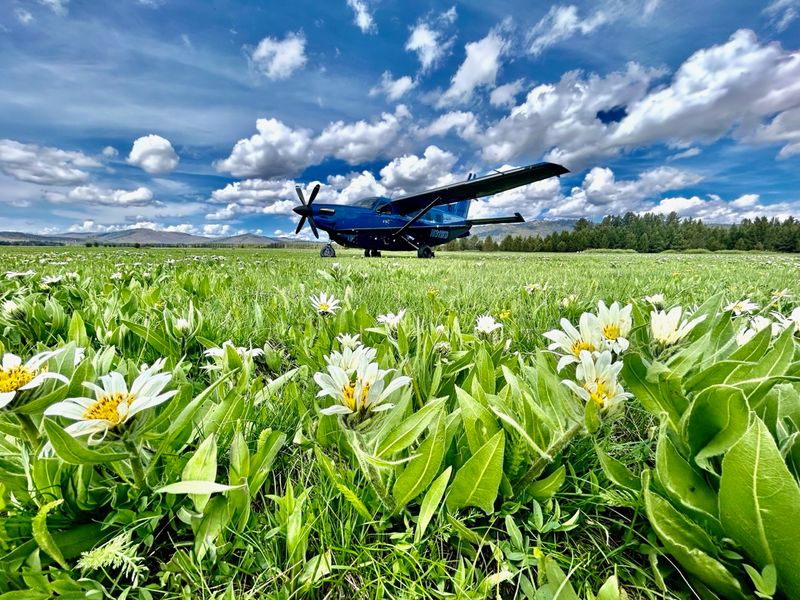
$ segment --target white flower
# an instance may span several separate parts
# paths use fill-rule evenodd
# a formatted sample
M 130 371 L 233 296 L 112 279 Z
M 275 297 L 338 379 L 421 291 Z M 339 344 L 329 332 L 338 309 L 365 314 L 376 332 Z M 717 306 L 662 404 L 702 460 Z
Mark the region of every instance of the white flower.
M 784 299 L 790 298 L 792 294 L 788 288 L 784 288 L 780 290 L 774 290 L 772 293 L 772 299 L 776 301 Z
M 70 280 L 76 280 L 79 278 L 79 274 L 76 272 L 67 272 L 66 274 L 65 272 L 65 277 Z
M 661 311 L 651 311 L 651 332 L 654 339 L 659 343 L 663 345 L 671 345 L 676 343 L 686 337 L 692 329 L 705 319 L 706 314 L 689 321 L 681 319 L 683 309 L 679 306 L 672 308 L 669 312 Z
M 183 317 L 175 319 L 174 326 L 177 331 L 183 333 L 187 332 L 191 326 L 189 320 Z
M 375 360 L 377 350 L 373 348 L 359 345 L 355 348 L 344 347 L 342 352 L 332 351 L 330 355 L 324 357 L 328 365 L 334 365 L 340 368 L 351 376 L 357 369 L 359 365 L 363 361 L 371 362 Z
M 42 284 L 46 285 L 50 285 L 55 284 L 60 282 L 64 279 L 64 275 L 58 275 L 54 276 L 46 276 L 42 278 Z
M 37 273 L 33 270 L 29 270 L 24 272 L 19 272 L 9 271 L 4 274 L 7 279 L 13 279 L 33 276 Z
M 158 359 L 150 368 L 142 370 L 129 389 L 122 374 L 116 372 L 112 372 L 100 378 L 102 387 L 90 382 L 84 382 L 84 387 L 93 391 L 96 398 L 82 397 L 72 398 L 53 404 L 44 411 L 45 416 L 61 416 L 76 422 L 66 427 L 65 431 L 74 437 L 87 435 L 89 444 L 96 444 L 102 441 L 110 430 L 124 424 L 140 411 L 160 405 L 174 396 L 178 390 L 161 393 L 172 378 L 172 373 L 160 373 L 165 363 L 165 359 Z
M 347 348 L 354 349 L 360 345 L 360 335 L 356 334 L 352 335 L 347 333 L 341 333 L 337 336 L 337 340 L 343 348 Z
M 774 322 L 767 318 L 760 315 L 756 315 L 749 320 L 748 326 L 742 328 L 736 335 L 736 342 L 740 347 L 750 341 L 755 335 L 766 328 L 771 327 L 771 335 L 778 335 L 782 330 L 781 322 Z
M 439 341 L 434 346 L 434 351 L 442 355 L 448 355 L 451 351 L 451 346 L 449 342 L 445 341 Z
M 790 314 L 788 319 L 794 323 L 796 331 L 800 331 L 800 306 L 796 307 Z
M 759 305 L 750 301 L 749 298 L 732 303 L 725 307 L 724 311 L 732 311 L 735 316 L 739 316 L 743 314 L 749 314 L 754 311 L 759 309 Z
M 618 355 L 628 349 L 629 343 L 627 337 L 630 332 L 632 325 L 631 313 L 633 308 L 631 304 L 621 307 L 616 301 L 612 303 L 610 307 L 606 307 L 605 302 L 601 301 L 598 304 L 598 318 L 602 335 L 608 348 Z
M 43 366 L 49 359 L 62 352 L 63 348 L 58 350 L 42 352 L 32 357 L 23 365 L 20 357 L 11 353 L 5 353 L 2 357 L 2 365 L 0 369 L 0 409 L 10 404 L 18 392 L 36 388 L 48 379 L 56 379 L 64 383 L 70 382 L 66 377 L 58 373 L 48 372 Z
M 590 351 L 584 350 L 580 352 L 580 361 L 576 373 L 577 378 L 582 381 L 581 385 L 568 379 L 562 382 L 571 389 L 586 402 L 593 401 L 601 408 L 610 410 L 627 398 L 631 398 L 632 394 L 625 392 L 618 382 L 618 375 L 623 366 L 622 361 L 612 362 L 612 354 L 608 351 L 600 352 L 595 361 Z
M 331 264 L 331 270 L 335 272 L 339 271 L 341 269 L 341 265 L 339 262 L 335 262 Z
M 591 353 L 602 351 L 603 343 L 600 323 L 597 317 L 589 313 L 583 313 L 579 320 L 579 326 L 577 330 L 567 319 L 562 318 L 560 322 L 563 330 L 551 330 L 542 335 L 553 342 L 548 346 L 549 350 L 564 353 L 558 363 L 557 370 L 561 371 L 567 365 L 579 362 L 581 352 L 585 350 Z
M 122 278 L 123 277 L 121 272 L 115 272 L 110 275 L 111 280 L 121 280 Z
M 384 315 L 379 315 L 377 318 L 377 322 L 385 325 L 390 329 L 396 329 L 400 323 L 406 311 L 405 309 L 401 309 L 396 313 L 388 313 Z
M 524 286 L 524 291 L 529 294 L 532 294 L 536 292 L 542 292 L 547 288 L 547 284 L 535 283 L 526 283 Z
M 443 324 L 439 324 L 435 326 L 435 333 L 438 335 L 443 335 L 446 333 L 446 329 L 444 325 Z
M 24 315 L 23 309 L 15 301 L 11 300 L 5 300 L 2 305 L 2 314 L 7 318 L 19 318 Z
M 208 357 L 220 358 L 224 356 L 226 347 L 232 347 L 241 358 L 252 358 L 263 355 L 264 353 L 263 349 L 257 348 L 235 347 L 231 341 L 232 340 L 226 340 L 221 347 L 211 348 L 205 351 L 204 355 Z
M 577 304 L 577 297 L 575 294 L 571 294 L 561 299 L 560 303 L 561 307 L 565 308 L 569 308 Z
M 315 381 L 321 388 L 317 397 L 329 396 L 335 400 L 335 404 L 320 411 L 323 415 L 331 415 L 337 414 L 344 415 L 358 413 L 365 417 L 369 413 L 381 412 L 392 408 L 393 404 L 386 402 L 389 396 L 397 390 L 407 385 L 410 381 L 410 377 L 402 376 L 394 378 L 386 386 L 385 378 L 391 371 L 380 370 L 377 363 L 371 362 L 363 355 L 361 360 L 353 375 L 349 375 L 339 366 L 331 364 L 327 366 L 328 373 L 317 372 L 314 377 Z
M 333 315 L 339 308 L 339 301 L 332 295 L 329 296 L 326 292 L 321 292 L 317 297 L 311 296 L 310 300 L 317 313 L 321 315 Z
M 490 335 L 495 331 L 502 328 L 502 324 L 498 322 L 489 314 L 485 314 L 477 317 L 475 331 L 480 334 Z
M 645 296 L 644 300 L 653 306 L 659 308 L 663 306 L 665 302 L 665 297 L 663 293 L 658 293 L 649 296 Z

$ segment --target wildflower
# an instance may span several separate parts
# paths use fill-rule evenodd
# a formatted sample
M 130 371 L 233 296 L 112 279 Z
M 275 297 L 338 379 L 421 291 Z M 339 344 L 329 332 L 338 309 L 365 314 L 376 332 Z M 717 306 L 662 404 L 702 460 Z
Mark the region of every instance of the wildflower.
M 337 336 L 337 340 L 343 348 L 348 348 L 353 349 L 360 345 L 360 335 L 358 334 L 353 335 L 346 333 L 341 333 Z
M 689 321 L 685 319 L 681 320 L 682 313 L 683 309 L 679 306 L 672 308 L 669 312 L 661 311 L 651 311 L 651 332 L 653 337 L 659 344 L 666 345 L 672 345 L 685 338 L 691 331 L 695 327 L 706 318 L 706 314 Z
M 783 299 L 787 299 L 791 297 L 791 292 L 786 288 L 779 290 L 774 290 L 772 293 L 772 297 L 773 301 L 778 301 Z
M 353 349 L 345 347 L 342 352 L 334 351 L 325 357 L 327 365 L 334 365 L 342 369 L 348 376 L 353 374 L 357 369 L 360 363 L 364 360 L 371 362 L 375 359 L 377 352 L 374 348 L 360 345 Z
M 5 300 L 2 305 L 2 315 L 8 319 L 18 319 L 24 317 L 25 312 L 23 307 L 16 302 L 12 300 Z
M 739 316 L 743 314 L 749 314 L 758 309 L 759 309 L 759 305 L 750 301 L 749 298 L 732 303 L 725 307 L 724 311 L 732 311 L 735 316 Z
M 175 329 L 178 333 L 182 334 L 186 334 L 190 330 L 191 326 L 190 321 L 185 318 L 182 317 L 175 319 L 174 324 Z
M 601 329 L 602 336 L 606 342 L 606 346 L 614 353 L 619 354 L 627 349 L 629 345 L 627 338 L 632 326 L 632 321 L 631 317 L 632 305 L 627 305 L 621 308 L 617 301 L 612 303 L 610 307 L 606 307 L 605 302 L 601 301 L 598 304 L 598 319 Z
M 446 333 L 446 329 L 444 325 L 443 324 L 439 324 L 435 326 L 435 333 L 438 335 L 443 335 Z
M 536 292 L 542 292 L 547 288 L 546 284 L 534 283 L 526 283 L 524 286 L 524 291 L 529 294 L 533 294 Z
M 760 315 L 756 315 L 749 320 L 748 326 L 742 328 L 736 335 L 736 341 L 739 347 L 746 344 L 761 331 L 767 328 L 772 328 L 771 335 L 775 336 L 781 332 L 783 328 L 781 322 L 774 322 L 767 318 Z
M 485 314 L 477 317 L 475 331 L 479 334 L 490 335 L 495 331 L 502 328 L 502 324 L 495 321 L 495 319 L 489 314 Z
M 500 311 L 499 316 L 500 320 L 507 320 L 511 317 L 512 313 L 510 309 L 504 309 Z
M 318 397 L 330 396 L 337 403 L 320 411 L 323 415 L 347 415 L 356 413 L 365 416 L 369 413 L 376 413 L 391 409 L 394 405 L 385 401 L 394 392 L 410 383 L 410 377 L 402 376 L 394 378 L 386 386 L 385 378 L 392 370 L 380 370 L 377 363 L 371 362 L 364 355 L 353 375 L 349 375 L 337 365 L 328 364 L 327 373 L 317 372 L 313 378 L 321 388 Z
M 663 293 L 658 293 L 649 296 L 645 296 L 644 300 L 653 306 L 659 308 L 663 306 L 665 302 L 665 297 Z
M 224 356 L 226 347 L 233 347 L 238 355 L 243 358 L 252 358 L 263 355 L 264 353 L 263 349 L 257 348 L 235 347 L 231 341 L 232 340 L 226 340 L 221 347 L 211 348 L 207 349 L 204 353 L 205 356 L 210 357 L 219 358 Z
M 561 307 L 567 309 L 575 306 L 578 300 L 576 294 L 571 294 L 561 299 L 560 303 Z
M 331 269 L 333 272 L 337 272 L 341 269 L 341 265 L 339 262 L 335 262 L 331 264 Z
M 66 377 L 58 373 L 48 372 L 44 365 L 51 358 L 63 351 L 63 349 L 43 352 L 32 357 L 23 365 L 20 357 L 11 353 L 5 353 L 2 357 L 2 365 L 0 369 L 0 408 L 4 408 L 12 402 L 18 392 L 33 389 L 41 385 L 46 379 L 56 379 L 64 383 L 70 382 Z
M 384 315 L 379 315 L 377 318 L 378 323 L 384 324 L 390 329 L 396 329 L 399 325 L 401 321 L 405 314 L 406 310 L 401 308 L 396 314 L 392 313 L 388 313 Z
M 442 355 L 448 355 L 451 351 L 451 346 L 449 342 L 445 341 L 439 341 L 434 346 L 434 351 Z
M 121 272 L 115 272 L 110 275 L 111 280 L 122 280 L 122 276 L 123 277 Z
M 566 380 L 562 382 L 571 389 L 586 402 L 592 401 L 602 408 L 610 410 L 627 398 L 632 397 L 631 393 L 625 392 L 618 382 L 618 375 L 623 366 L 622 361 L 612 362 L 612 353 L 607 350 L 600 353 L 595 360 L 589 351 L 583 350 L 580 354 L 580 360 L 576 375 L 578 379 L 582 381 L 581 385 L 571 380 Z
M 55 276 L 47 276 L 43 277 L 41 281 L 43 285 L 47 286 L 59 283 L 64 279 L 64 275 L 57 275 Z
M 552 351 L 559 351 L 563 354 L 558 363 L 557 370 L 561 371 L 566 365 L 580 362 L 580 355 L 582 351 L 599 352 L 603 346 L 600 323 L 597 317 L 589 313 L 583 313 L 579 320 L 578 330 L 566 319 L 562 318 L 560 322 L 563 330 L 553 330 L 543 333 L 544 337 L 553 341 L 547 348 Z
M 44 411 L 45 416 L 61 416 L 76 422 L 66 427 L 65 431 L 74 437 L 87 435 L 90 446 L 99 443 L 105 438 L 109 431 L 123 425 L 139 412 L 159 405 L 173 397 L 178 391 L 162 392 L 173 376 L 170 372 L 160 373 L 166 361 L 162 358 L 156 361 L 151 367 L 143 369 L 129 389 L 123 375 L 117 372 L 112 372 L 100 378 L 102 387 L 90 382 L 84 382 L 83 385 L 94 392 L 95 398 L 82 397 L 72 398 L 53 404 Z
M 19 272 L 9 271 L 5 273 L 6 279 L 14 279 L 33 276 L 37 273 L 33 270 L 29 270 L 24 272 Z
M 434 287 L 429 287 L 426 293 L 429 299 L 435 299 L 439 294 L 439 289 Z
M 319 315 L 334 315 L 338 309 L 339 311 L 339 301 L 332 295 L 329 296 L 326 292 L 322 292 L 316 297 L 312 296 L 310 298 L 312 305 Z

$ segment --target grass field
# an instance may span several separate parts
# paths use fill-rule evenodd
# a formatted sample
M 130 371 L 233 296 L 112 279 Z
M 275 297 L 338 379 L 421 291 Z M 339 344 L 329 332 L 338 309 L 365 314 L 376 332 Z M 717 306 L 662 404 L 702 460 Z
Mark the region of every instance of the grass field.
M 800 536 L 798 346 L 798 258 L 776 255 L 703 255 L 441 253 L 428 262 L 403 253 L 370 260 L 351 250 L 325 261 L 315 251 L 62 249 L 13 248 L 0 251 L 0 446 L 0 592 L 16 592 L 7 598 L 85 597 L 136 598 L 627 598 L 800 597 Z M 678 305 L 684 312 L 673 323 L 665 313 Z

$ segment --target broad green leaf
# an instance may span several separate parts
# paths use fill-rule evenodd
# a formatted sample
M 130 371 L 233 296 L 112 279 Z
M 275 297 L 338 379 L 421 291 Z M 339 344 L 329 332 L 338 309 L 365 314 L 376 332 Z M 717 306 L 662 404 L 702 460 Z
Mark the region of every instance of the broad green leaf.
M 547 555 L 544 559 L 544 569 L 547 579 L 547 583 L 542 587 L 546 590 L 543 595 L 550 600 L 581 600 L 569 582 L 569 578 L 552 558 Z
M 44 418 L 44 427 L 50 442 L 57 456 L 66 463 L 75 465 L 88 464 L 97 464 L 129 459 L 128 453 L 118 453 L 107 450 L 93 450 L 69 434 L 52 419 Z
M 491 513 L 496 499 L 502 473 L 503 458 L 505 435 L 501 429 L 488 441 L 458 470 L 450 487 L 446 502 L 448 509 L 454 511 L 464 507 L 473 506 L 480 508 L 487 514 Z
M 217 446 L 215 434 L 210 434 L 201 444 L 187 462 L 182 473 L 182 483 L 201 481 L 215 483 L 217 468 Z M 170 492 L 174 493 L 189 493 L 197 512 L 202 512 L 210 497 L 211 492 L 204 492 Z
M 678 511 L 666 500 L 651 490 L 649 472 L 645 471 L 643 475 L 643 492 L 646 513 L 651 525 L 667 551 L 678 561 L 685 570 L 725 597 L 738 600 L 745 598 L 740 584 L 721 562 L 712 556 L 717 550 L 714 542 L 708 534 Z
M 159 354 L 165 357 L 169 357 L 173 356 L 173 350 L 172 343 L 162 331 L 153 326 L 145 326 L 123 319 L 122 323 L 132 332 L 139 337 L 146 343 L 153 347 Z
M 435 427 L 425 440 L 420 444 L 415 453 L 417 456 L 412 460 L 408 464 L 397 477 L 392 492 L 396 502 L 395 512 L 397 512 L 421 493 L 431 483 L 439 469 L 445 450 L 445 416 L 440 412 Z
M 618 579 L 616 575 L 611 575 L 598 591 L 596 600 L 621 600 L 628 597 L 621 595 Z
M 447 486 L 453 468 L 449 465 L 437 478 L 431 485 L 424 497 L 421 505 L 414 536 L 414 542 L 419 543 L 430 521 L 438 509 Z
M 260 434 L 256 451 L 252 456 L 250 462 L 249 488 L 251 497 L 255 497 L 256 493 L 261 489 L 265 481 L 271 470 L 273 463 L 286 440 L 286 435 L 279 431 L 272 431 L 267 429 Z
M 48 512 L 62 504 L 63 499 L 57 499 L 41 506 L 37 514 L 33 517 L 31 522 L 33 537 L 41 549 L 64 569 L 70 569 L 60 549 L 54 540 L 47 526 L 47 516 Z
M 470 450 L 473 454 L 484 445 L 486 441 L 497 433 L 501 429 L 493 413 L 460 387 L 455 388 L 465 432 Z
M 641 491 L 641 482 L 640 478 L 633 474 L 624 464 L 610 456 L 597 445 L 595 448 L 604 474 L 611 482 L 623 488 L 637 493 Z
M 739 388 L 723 386 L 713 386 L 702 391 L 694 400 L 684 420 L 685 435 L 696 464 L 710 471 L 708 459 L 725 453 L 744 433 L 747 428 L 749 412 L 744 394 Z
M 778 589 L 788 598 L 800 598 L 800 544 L 800 488 L 784 464 L 777 447 L 764 424 L 757 417 L 744 435 L 730 450 L 723 460 L 719 496 L 720 517 L 727 535 L 736 541 L 761 569 L 773 563 L 777 571 Z
M 377 453 L 378 457 L 390 456 L 409 447 L 436 418 L 442 407 L 445 399 L 441 398 L 427 404 L 407 418 L 385 438 L 379 444 Z
M 539 502 L 544 502 L 553 496 L 563 484 L 566 478 L 566 469 L 564 465 L 560 465 L 553 473 L 542 479 L 535 481 L 524 490 L 526 495 L 531 497 Z
M 229 485 L 217 483 L 213 481 L 199 480 L 185 480 L 161 487 L 155 490 L 156 493 L 183 494 L 187 494 L 194 498 L 208 498 L 212 493 L 224 492 L 242 487 L 241 485 Z
M 621 374 L 628 389 L 643 406 L 647 410 L 656 416 L 666 412 L 669 423 L 675 431 L 679 431 L 679 425 L 683 410 L 684 398 L 677 403 L 674 396 L 668 392 L 674 389 L 674 385 L 670 386 L 651 381 L 648 376 L 648 366 L 640 355 L 635 353 L 630 353 L 625 356 L 624 364 Z

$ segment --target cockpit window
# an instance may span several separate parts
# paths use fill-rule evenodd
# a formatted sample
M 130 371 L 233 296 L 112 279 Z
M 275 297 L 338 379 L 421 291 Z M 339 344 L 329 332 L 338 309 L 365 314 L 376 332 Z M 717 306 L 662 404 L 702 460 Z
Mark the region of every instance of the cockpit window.
M 367 197 L 356 200 L 349 203 L 351 206 L 355 206 L 365 208 L 375 208 L 390 201 L 388 198 L 380 197 Z

